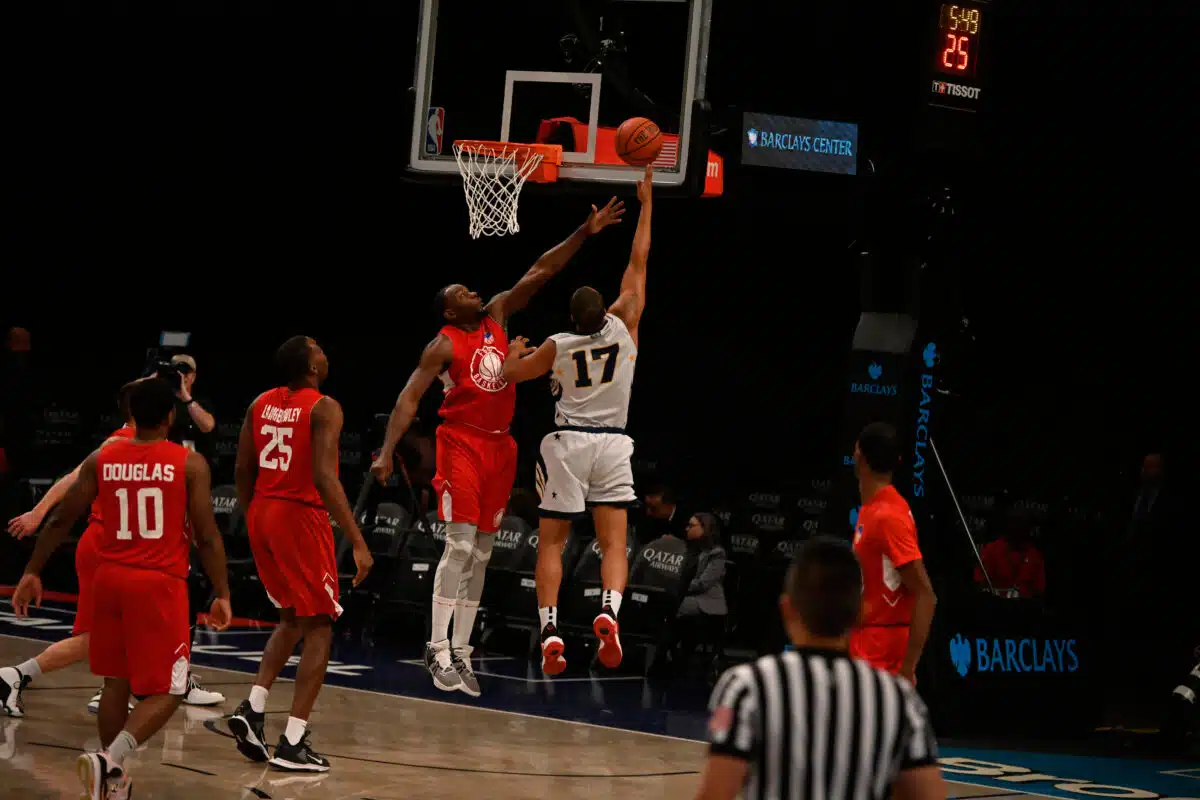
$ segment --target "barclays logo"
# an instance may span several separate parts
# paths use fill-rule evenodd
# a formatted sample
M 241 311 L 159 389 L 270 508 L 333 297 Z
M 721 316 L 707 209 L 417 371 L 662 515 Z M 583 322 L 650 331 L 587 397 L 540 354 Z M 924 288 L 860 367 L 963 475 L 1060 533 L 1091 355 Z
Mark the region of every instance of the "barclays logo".
M 853 394 L 862 393 L 888 397 L 897 396 L 899 387 L 895 384 L 881 384 L 877 383 L 882 376 L 883 366 L 877 362 L 871 362 L 866 369 L 870 382 L 859 383 L 852 382 L 849 390 Z
M 747 132 L 747 137 L 749 146 L 753 148 L 757 147 L 758 141 L 758 132 L 755 128 L 750 128 Z
M 935 343 L 929 342 L 922 352 L 922 356 L 924 363 L 927 368 L 932 368 L 937 364 L 939 357 Z
M 951 661 L 959 675 L 964 677 L 970 672 L 973 660 L 976 673 L 1024 673 L 1045 672 L 1062 674 L 1076 672 L 1080 665 L 1076 650 L 1076 639 L 1041 640 L 1035 639 L 996 639 L 978 638 L 970 640 L 957 633 L 949 644 Z

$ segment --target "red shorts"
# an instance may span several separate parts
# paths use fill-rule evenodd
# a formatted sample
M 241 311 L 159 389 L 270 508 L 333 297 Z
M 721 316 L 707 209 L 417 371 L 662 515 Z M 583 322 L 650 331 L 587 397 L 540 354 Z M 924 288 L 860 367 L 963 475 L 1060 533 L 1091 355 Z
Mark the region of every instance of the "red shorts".
M 93 590 L 94 576 L 100 561 L 97 546 L 97 538 L 104 532 L 102 523 L 92 521 L 87 527 L 77 543 L 75 554 L 75 565 L 79 587 L 77 609 L 72 635 L 78 636 L 91 631 L 93 616 Z
M 250 542 L 258 574 L 269 599 L 279 609 L 292 609 L 299 618 L 326 615 L 336 619 L 341 613 L 332 527 L 325 509 L 289 500 L 255 496 L 250 505 L 247 521 Z
M 498 530 L 508 504 L 516 471 L 517 451 L 515 440 L 507 434 L 495 435 L 477 432 L 459 425 L 443 424 L 437 429 L 436 470 L 433 487 L 438 496 L 439 519 L 445 522 L 461 522 L 475 525 L 480 532 L 491 533 Z
M 875 667 L 894 674 L 899 672 L 907 651 L 910 627 L 906 626 L 867 626 L 854 631 L 850 640 L 850 656 L 863 660 Z
M 89 648 L 91 670 L 94 675 L 128 680 L 133 694 L 141 697 L 163 695 L 184 695 L 187 690 L 190 655 L 189 600 L 187 581 L 159 571 L 103 562 L 95 570 L 93 602 L 94 616 Z

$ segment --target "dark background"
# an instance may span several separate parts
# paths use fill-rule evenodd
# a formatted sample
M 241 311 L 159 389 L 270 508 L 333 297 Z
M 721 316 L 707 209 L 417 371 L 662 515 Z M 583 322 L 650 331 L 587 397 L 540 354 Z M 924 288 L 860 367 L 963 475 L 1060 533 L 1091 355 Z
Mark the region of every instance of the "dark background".
M 718 121 L 737 134 L 741 109 L 858 121 L 875 176 L 827 176 L 736 168 L 737 142 L 718 134 L 712 146 L 731 160 L 724 199 L 662 203 L 656 220 L 650 303 L 631 426 L 643 455 L 698 468 L 680 483 L 827 464 L 848 345 L 860 305 L 853 241 L 874 241 L 879 274 L 898 275 L 924 230 L 913 211 L 932 188 L 952 186 L 956 210 L 952 256 L 925 285 L 923 319 L 968 317 L 975 342 L 954 364 L 962 395 L 951 400 L 942 438 L 964 480 L 978 471 L 993 480 L 1108 486 L 1130 476 L 1145 448 L 1162 446 L 1170 420 L 1172 319 L 1164 297 L 1184 259 L 1182 207 L 1168 196 L 1190 150 L 1174 123 L 1187 50 L 1153 45 L 1162 22 L 1148 16 L 1103 16 L 1079 3 L 1008 2 L 996 8 L 985 108 L 966 150 L 929 153 L 925 109 L 932 4 L 911 4 L 911 14 L 717 4 L 708 84 Z M 522 233 L 512 239 L 470 241 L 459 189 L 404 184 L 405 90 L 410 82 L 416 4 L 346 4 L 341 14 L 286 13 L 267 4 L 171 4 L 180 17 L 141 18 L 124 3 L 88 5 L 115 14 L 70 14 L 25 27 L 5 55 L 10 146 L 6 312 L 34 332 L 41 397 L 82 408 L 107 402 L 115 385 L 136 372 L 160 328 L 191 330 L 204 392 L 231 421 L 270 380 L 265 370 L 272 349 L 297 330 L 321 339 L 334 363 L 328 388 L 355 418 L 387 409 L 435 326 L 429 297 L 447 281 L 464 281 L 488 294 L 508 287 L 539 254 L 582 221 L 589 198 L 563 200 L 530 194 L 522 204 Z M 565 297 L 585 280 L 613 293 L 631 234 L 630 226 L 595 240 L 512 328 L 537 340 L 566 324 Z M 518 412 L 520 430 L 539 429 L 549 410 L 540 387 L 529 387 Z

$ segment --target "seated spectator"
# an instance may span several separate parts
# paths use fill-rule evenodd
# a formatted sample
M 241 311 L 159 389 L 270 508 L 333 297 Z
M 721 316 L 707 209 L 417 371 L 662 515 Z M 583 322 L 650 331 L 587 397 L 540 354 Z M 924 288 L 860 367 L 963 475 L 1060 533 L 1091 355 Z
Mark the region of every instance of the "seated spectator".
M 639 529 L 639 538 L 643 541 L 649 541 L 663 535 L 670 535 L 682 538 L 691 515 L 686 512 L 680 504 L 673 488 L 665 484 L 657 484 L 644 494 L 644 523 L 646 530 Z
M 726 572 L 726 554 L 720 543 L 720 522 L 714 514 L 698 513 L 689 518 L 685 533 L 690 556 L 695 559 L 696 571 L 672 623 L 667 643 L 667 656 L 679 665 L 686 664 L 697 645 L 703 642 L 716 642 L 720 640 L 728 612 L 723 584 Z
M 1008 512 L 1002 537 L 988 544 L 982 550 L 981 558 L 996 594 L 1005 597 L 1036 597 L 1044 594 L 1046 583 L 1044 558 L 1031 541 L 1031 525 L 1028 515 L 1023 510 L 1014 508 Z M 975 570 L 975 583 L 985 587 L 987 583 L 982 570 L 977 566 Z

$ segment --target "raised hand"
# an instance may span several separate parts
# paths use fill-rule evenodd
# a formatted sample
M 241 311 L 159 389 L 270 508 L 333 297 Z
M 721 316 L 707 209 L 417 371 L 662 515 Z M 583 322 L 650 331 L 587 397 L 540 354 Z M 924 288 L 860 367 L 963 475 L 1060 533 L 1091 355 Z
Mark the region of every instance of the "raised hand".
M 603 208 L 599 209 L 594 205 L 591 206 L 591 212 L 587 221 L 588 234 L 594 234 L 606 227 L 620 222 L 625 210 L 623 201 L 619 201 L 615 196 Z
M 527 337 L 522 336 L 518 336 L 510 341 L 506 360 L 511 360 L 523 358 L 536 351 L 536 348 L 529 345 Z
M 646 205 L 652 202 L 652 183 L 653 169 L 651 165 L 646 165 L 643 179 L 637 182 L 637 195 L 639 200 L 642 205 Z

